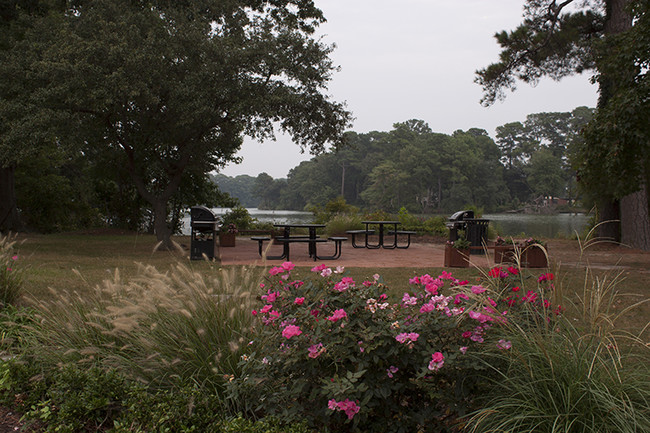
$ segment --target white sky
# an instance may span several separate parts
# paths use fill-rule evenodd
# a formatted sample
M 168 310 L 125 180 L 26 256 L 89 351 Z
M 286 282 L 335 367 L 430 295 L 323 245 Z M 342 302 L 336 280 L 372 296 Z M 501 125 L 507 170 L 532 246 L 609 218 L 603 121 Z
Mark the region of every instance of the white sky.
M 433 131 L 449 134 L 458 129 L 467 130 L 474 127 L 485 129 L 493 139 L 496 127 L 511 122 L 524 120 L 530 113 L 571 111 L 578 106 L 595 107 L 597 100 L 597 87 L 589 82 L 589 75 L 566 78 L 560 82 L 545 79 L 536 88 L 520 82 L 516 91 L 509 94 L 505 101 L 486 108 L 479 104 L 482 94 L 480 86 L 474 83 L 475 71 L 497 61 L 499 48 L 493 36 L 497 31 L 514 29 L 522 20 L 524 0 L 314 0 L 328 21 L 319 28 L 326 43 L 335 43 L 337 47 L 330 58 L 342 69 L 334 75 L 327 92 L 337 102 L 346 102 L 355 119 L 351 130 L 360 133 L 392 130 L 394 123 L 418 118 L 427 122 Z M 292 143 L 290 137 L 277 134 L 277 140 L 260 143 L 246 139 L 238 155 L 244 158 L 241 164 L 227 166 L 221 173 L 230 176 L 245 174 L 256 176 L 263 171 L 275 178 L 286 177 L 290 169 L 312 156 L 308 154 L 301 154 L 298 146 Z

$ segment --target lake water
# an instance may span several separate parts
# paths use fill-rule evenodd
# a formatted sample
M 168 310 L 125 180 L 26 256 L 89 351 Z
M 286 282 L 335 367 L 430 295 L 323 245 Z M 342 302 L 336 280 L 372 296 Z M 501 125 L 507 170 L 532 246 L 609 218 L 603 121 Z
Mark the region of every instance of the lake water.
M 576 231 L 581 234 L 588 223 L 589 216 L 582 214 L 563 214 L 549 215 L 515 214 L 504 213 L 500 214 L 485 214 L 481 218 L 489 219 L 500 236 L 518 236 L 523 234 L 534 237 L 545 237 L 550 238 L 558 236 L 572 236 Z M 249 213 L 260 222 L 270 222 L 279 224 L 286 223 L 311 223 L 314 215 L 310 212 L 283 210 L 262 210 L 255 208 L 248 208 Z M 189 214 L 184 220 L 184 226 L 183 233 L 187 235 L 190 231 L 190 219 Z M 216 208 L 211 210 L 217 215 L 221 215 L 227 212 L 230 208 Z

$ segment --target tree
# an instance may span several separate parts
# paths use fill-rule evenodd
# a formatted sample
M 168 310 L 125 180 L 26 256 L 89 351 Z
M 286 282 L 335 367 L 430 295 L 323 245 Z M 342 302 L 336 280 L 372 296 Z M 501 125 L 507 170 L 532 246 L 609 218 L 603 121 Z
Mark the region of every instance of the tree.
M 114 154 L 114 161 L 126 167 L 138 193 L 152 208 L 156 237 L 167 247 L 171 247 L 170 203 L 188 172 L 196 177 L 237 161 L 235 154 L 241 145 L 243 133 L 258 139 L 273 137 L 273 122 L 292 135 L 298 145 L 315 153 L 322 152 L 326 143 L 340 144 L 343 129 L 349 124 L 350 115 L 341 104 L 330 101 L 323 93 L 334 69 L 329 57 L 332 48 L 312 38 L 315 28 L 325 19 L 311 0 L 262 2 L 242 0 L 227 2 L 208 0 L 185 2 L 162 0 L 143 2 L 132 0 L 69 1 L 64 18 L 45 20 L 11 51 L 6 67 L 22 85 L 20 96 L 14 98 L 15 105 L 26 106 L 39 117 L 58 117 L 63 128 L 47 130 L 52 134 L 72 141 L 82 149 L 99 147 Z M 23 122 L 14 133 L 31 128 Z
M 16 146 L 10 137 L 12 124 L 18 119 L 11 114 L 22 112 L 15 108 L 8 110 L 7 99 L 21 92 L 10 75 L 5 73 L 0 81 L 0 232 L 20 230 L 23 226 L 18 213 L 16 193 L 15 176 L 16 170 L 19 163 L 32 157 L 40 152 L 44 140 L 47 147 L 56 144 L 37 133 L 19 136 L 19 146 Z M 0 65 L 4 64 L 5 58 L 35 25 L 43 17 L 51 14 L 64 12 L 60 1 L 38 0 L 3 0 L 0 4 Z
M 596 70 L 600 96 L 598 107 L 599 111 L 614 113 L 619 122 L 631 118 L 625 110 L 616 111 L 611 108 L 620 93 L 633 88 L 632 93 L 642 90 L 638 87 L 629 85 L 647 70 L 647 44 L 642 42 L 637 46 L 642 48 L 637 56 L 617 57 L 623 72 L 637 69 L 637 74 L 627 74 L 620 83 L 615 72 L 607 67 L 609 56 L 597 47 L 623 40 L 638 26 L 634 33 L 641 33 L 647 25 L 647 20 L 640 19 L 647 7 L 642 0 L 596 0 L 580 2 L 576 0 L 528 0 L 525 7 L 524 21 L 515 31 L 497 33 L 496 38 L 501 47 L 500 61 L 477 72 L 476 82 L 483 86 L 484 92 L 482 103 L 489 105 L 505 96 L 505 90 L 514 90 L 517 80 L 535 84 L 543 75 L 556 79 L 590 70 Z M 581 183 L 589 191 L 599 191 L 601 198 L 598 204 L 600 221 L 620 218 L 623 223 L 623 242 L 646 249 L 650 249 L 650 223 L 647 217 L 649 204 L 646 186 L 648 182 L 647 171 L 643 169 L 644 159 L 632 162 L 640 176 L 625 177 L 619 180 L 627 186 L 612 192 L 607 183 L 611 180 L 606 177 L 586 176 Z M 582 171 L 595 170 L 597 166 L 610 164 L 605 153 L 593 150 L 599 141 L 610 147 L 623 143 L 628 148 L 636 141 L 612 142 L 606 134 L 585 135 L 584 152 L 592 154 L 593 158 L 583 158 Z M 621 240 L 621 234 L 615 226 L 610 224 L 601 226 L 601 235 Z M 637 19 L 634 26 L 628 7 L 637 4 Z M 636 210 L 643 213 L 630 217 L 629 213 Z M 642 133 L 643 129 L 637 129 L 633 134 Z M 628 205 L 619 207 L 619 200 Z M 566 12 L 570 6 L 574 7 L 571 12 Z M 595 122 L 600 121 L 597 114 Z M 618 154 L 612 153 L 617 160 Z

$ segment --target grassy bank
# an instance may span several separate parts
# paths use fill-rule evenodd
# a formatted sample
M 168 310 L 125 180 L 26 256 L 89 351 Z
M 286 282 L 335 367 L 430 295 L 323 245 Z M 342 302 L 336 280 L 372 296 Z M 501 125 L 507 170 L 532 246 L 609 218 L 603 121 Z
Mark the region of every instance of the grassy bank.
M 103 281 L 112 277 L 118 268 L 122 277 L 127 278 L 136 274 L 139 263 L 153 266 L 164 273 L 179 263 L 187 264 L 191 269 L 199 271 L 212 269 L 220 264 L 189 260 L 189 237 L 174 238 L 183 251 L 155 251 L 156 239 L 150 235 L 132 234 L 101 234 L 69 233 L 50 235 L 20 235 L 16 246 L 20 256 L 19 266 L 29 268 L 25 275 L 25 298 L 41 299 L 51 295 L 50 288 L 57 292 L 73 290 L 82 294 Z M 561 266 L 554 270 L 557 274 L 557 283 L 579 295 L 583 295 L 587 269 L 583 266 L 576 268 L 576 264 L 590 264 L 594 278 L 605 283 L 617 282 L 616 290 L 621 296 L 613 305 L 614 312 L 623 311 L 627 307 L 650 297 L 649 273 L 650 265 L 650 254 L 625 255 L 623 264 L 619 255 L 606 246 L 596 246 L 592 255 L 582 254 L 577 240 L 553 240 L 551 244 L 551 256 L 557 258 Z M 355 280 L 370 279 L 374 273 L 379 273 L 387 284 L 399 295 L 408 288 L 408 280 L 414 276 L 426 274 L 437 275 L 444 269 L 431 267 L 409 268 L 350 268 L 346 269 Z M 632 330 L 639 330 L 645 326 L 650 316 L 650 302 L 628 312 L 621 316 L 621 327 Z M 453 269 L 455 277 L 471 281 L 481 275 L 481 271 L 476 269 Z M 295 271 L 298 277 L 304 278 L 310 274 L 310 268 L 300 268 Z M 534 270 L 530 273 L 531 277 L 539 272 Z

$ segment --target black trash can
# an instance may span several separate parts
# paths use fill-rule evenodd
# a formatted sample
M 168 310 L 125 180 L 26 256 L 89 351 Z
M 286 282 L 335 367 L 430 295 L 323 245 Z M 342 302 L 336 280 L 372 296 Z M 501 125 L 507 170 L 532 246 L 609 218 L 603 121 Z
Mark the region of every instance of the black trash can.
M 485 251 L 483 247 L 487 244 L 488 236 L 489 219 L 479 219 L 471 218 L 466 220 L 465 221 L 465 234 L 466 238 L 470 243 L 472 247 L 480 247 L 478 248 L 471 248 L 470 252 L 475 254 L 484 253 Z
M 191 208 L 190 214 L 191 220 L 191 236 L 190 259 L 195 260 L 199 260 L 205 257 L 212 260 L 215 256 L 218 219 L 209 209 L 203 206 L 196 206 Z

